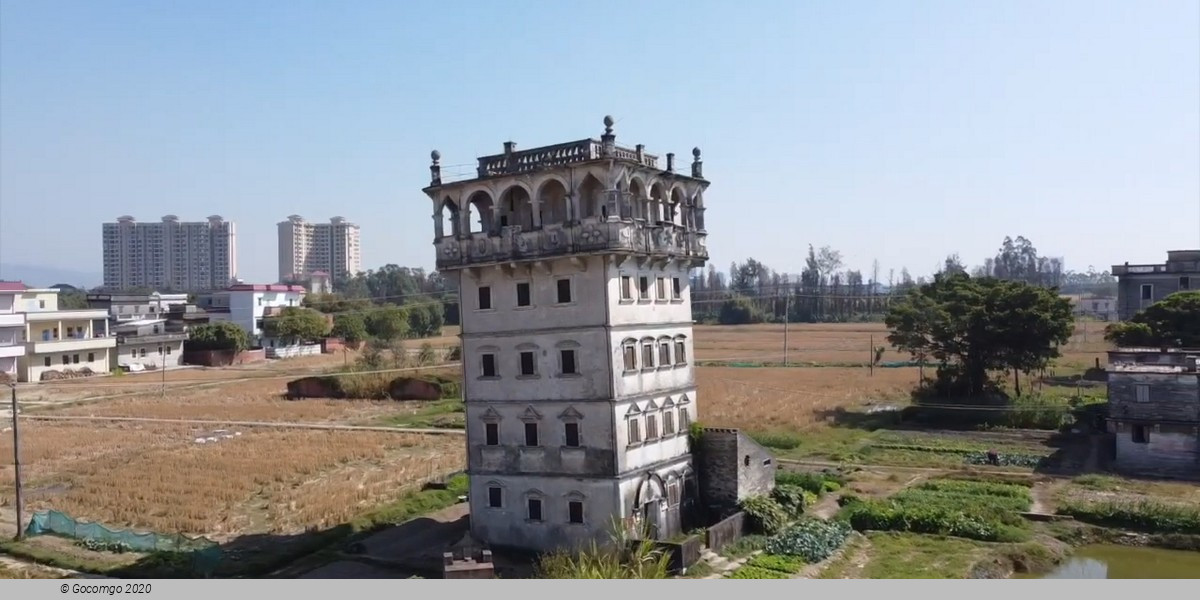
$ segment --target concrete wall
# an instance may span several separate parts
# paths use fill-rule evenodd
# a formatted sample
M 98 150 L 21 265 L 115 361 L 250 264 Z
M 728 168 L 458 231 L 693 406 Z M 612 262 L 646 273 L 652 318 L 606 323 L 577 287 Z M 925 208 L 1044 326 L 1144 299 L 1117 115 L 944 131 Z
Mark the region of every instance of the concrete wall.
M 18 361 L 18 357 L 14 356 L 9 357 L 0 357 L 0 374 L 2 374 L 13 380 L 17 380 Z
M 1118 421 L 1115 425 L 1116 451 L 1114 466 L 1119 470 L 1133 474 L 1196 477 L 1200 476 L 1200 430 L 1196 427 L 1164 425 L 1142 425 L 1146 443 L 1134 442 L 1134 430 L 1139 424 Z
M 514 400 L 509 402 L 467 403 L 466 412 L 468 443 L 468 465 L 471 473 L 490 474 L 532 474 L 572 476 L 588 475 L 602 477 L 611 477 L 617 474 L 614 462 L 611 404 L 596 402 L 533 402 Z M 580 433 L 580 448 L 566 448 L 566 426 L 568 422 L 578 424 Z M 524 447 L 526 422 L 538 424 L 539 447 Z M 487 423 L 495 423 L 499 431 L 498 446 L 487 446 L 485 432 Z
M 602 326 L 544 331 L 529 330 L 500 334 L 471 334 L 463 336 L 464 391 L 467 398 L 480 401 L 500 400 L 514 398 L 529 400 L 602 400 L 610 397 L 609 382 L 610 363 L 605 359 L 607 353 L 598 351 L 608 345 Z M 577 374 L 562 374 L 560 353 L 563 349 L 574 349 Z M 526 351 L 534 352 L 536 372 L 533 376 L 520 375 L 520 353 Z M 483 377 L 482 355 L 491 353 L 495 356 L 497 372 L 495 377 Z
M 1200 423 L 1200 377 L 1195 373 L 1156 373 L 1111 371 L 1107 374 L 1108 382 L 1109 414 L 1113 419 L 1124 420 L 1176 421 Z M 1137 401 L 1137 388 L 1144 385 L 1147 390 L 1148 402 Z
M 185 353 L 182 360 L 183 364 L 209 366 L 225 366 L 265 361 L 265 348 L 239 352 L 215 350 L 189 351 Z
M 731 513 L 742 499 L 754 496 L 768 494 L 774 489 L 776 467 L 774 459 L 766 449 L 738 430 L 707 428 L 701 439 L 697 469 L 700 475 L 700 495 L 705 506 L 712 512 L 723 515 Z
M 471 531 L 473 537 L 492 546 L 504 546 L 526 548 L 542 551 L 563 547 L 579 547 L 593 540 L 599 543 L 609 542 L 609 515 L 621 513 L 614 479 L 563 478 L 559 477 L 475 475 L 471 477 L 469 494 Z M 584 524 L 568 523 L 568 504 L 572 499 L 584 502 Z M 539 522 L 527 519 L 527 499 L 531 497 L 541 498 L 543 519 Z M 489 488 L 498 485 L 502 490 L 503 505 L 498 508 L 489 507 Z
M 1180 272 L 1176 273 L 1130 274 L 1118 277 L 1118 293 L 1117 310 L 1120 320 L 1127 320 L 1134 316 L 1137 312 L 1149 305 L 1162 300 L 1171 294 L 1180 291 L 1180 277 L 1189 277 L 1190 289 L 1195 290 L 1200 289 L 1200 273 L 1194 272 Z M 1141 287 L 1144 283 L 1152 285 L 1152 297 L 1148 300 L 1141 300 Z
M 147 366 L 174 368 L 182 364 L 183 354 L 183 340 L 141 342 L 126 337 L 125 343 L 119 344 L 112 353 L 110 369 L 125 365 L 136 364 Z
M 42 374 L 47 371 L 61 371 L 70 370 L 79 371 L 85 367 L 89 368 L 96 374 L 108 373 L 110 369 L 110 348 L 105 348 L 59 353 L 28 354 L 20 359 L 18 365 L 20 381 L 29 382 L 41 381 Z M 63 364 L 63 356 L 68 357 L 68 364 Z M 46 366 L 47 357 L 50 361 L 50 366 Z M 92 360 L 88 360 L 90 354 Z

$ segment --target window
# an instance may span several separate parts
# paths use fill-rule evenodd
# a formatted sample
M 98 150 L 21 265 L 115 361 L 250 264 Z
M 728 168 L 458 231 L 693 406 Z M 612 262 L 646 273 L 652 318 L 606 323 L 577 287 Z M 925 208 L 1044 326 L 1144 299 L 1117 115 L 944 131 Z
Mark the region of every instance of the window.
M 564 428 L 564 435 L 565 441 L 564 445 L 567 447 L 576 448 L 580 446 L 580 435 L 578 423 L 572 423 L 565 423 Z
M 677 481 L 668 482 L 667 490 L 668 502 L 669 506 L 674 507 L 680 505 L 680 489 Z
M 498 423 L 485 423 L 485 445 L 490 446 L 495 446 L 499 445 Z
M 560 353 L 562 374 L 578 374 L 577 370 L 575 350 L 561 350 Z
M 1148 300 L 1152 299 L 1153 293 L 1153 284 L 1143 284 L 1140 291 L 1142 300 Z
M 533 521 L 542 521 L 542 500 L 539 498 L 527 498 L 527 504 L 528 520 Z
M 688 431 L 690 427 L 690 416 L 687 407 L 679 407 L 679 431 Z
M 39 307 L 40 309 L 44 309 L 46 305 L 45 304 L 45 300 L 39 300 Z
M 94 357 L 94 353 L 88 353 L 88 359 L 87 357 L 88 362 L 92 362 L 95 360 Z
M 654 367 L 654 350 L 652 342 L 644 342 L 642 348 L 642 369 L 650 369 Z
M 639 300 L 650 300 L 649 285 L 649 278 L 646 276 L 640 276 L 639 279 Z
M 481 354 L 482 377 L 497 377 L 495 354 L 490 353 Z
M 1147 444 L 1149 440 L 1149 431 L 1146 425 L 1132 425 L 1132 443 Z
M 657 416 L 652 414 L 646 416 L 646 440 L 653 440 L 658 438 Z
M 490 287 L 486 286 L 478 287 L 478 310 L 489 310 L 492 308 L 491 301 L 491 292 Z
M 70 364 L 70 357 L 67 355 L 63 355 L 62 358 L 62 365 L 66 365 Z
M 659 367 L 666 367 L 671 365 L 671 346 L 670 342 L 661 342 L 659 346 Z
M 621 278 L 620 298 L 627 301 L 633 299 L 632 281 L 632 277 L 624 274 Z
M 670 436 L 675 434 L 674 417 L 674 413 L 668 410 L 663 412 L 663 436 L 665 437 Z
M 672 298 L 676 300 L 680 300 L 682 296 L 681 291 L 682 293 L 681 280 L 679 277 L 672 277 Z
M 663 301 L 666 300 L 666 281 L 664 277 L 658 277 L 656 281 L 656 296 L 659 301 Z
M 528 422 L 524 424 L 525 442 L 524 446 L 531 447 L 535 447 L 539 445 L 538 432 L 538 424 L 535 422 Z
M 165 347 L 165 353 L 166 355 L 170 355 L 172 353 L 172 349 L 170 345 L 169 345 Z
M 574 524 L 583 524 L 583 501 L 573 500 L 568 502 L 568 522 Z
M 522 376 L 532 376 L 536 374 L 534 352 L 530 351 L 525 351 L 520 353 L 520 372 Z
M 675 343 L 675 365 L 682 365 L 686 364 L 686 346 L 685 342 L 681 340 L 677 340 Z
M 531 305 L 530 286 L 529 282 L 521 282 L 516 284 L 517 301 L 516 303 L 518 307 L 526 307 Z
M 44 366 L 46 367 L 50 367 L 52 362 L 51 358 L 48 356 L 44 358 Z
M 501 508 L 503 495 L 501 486 L 489 486 L 488 491 L 488 506 L 492 508 Z
M 641 441 L 641 436 L 640 423 L 636 417 L 631 417 L 628 422 L 628 444 L 631 445 L 639 444 Z
M 626 343 L 623 348 L 623 365 L 625 371 L 633 371 L 637 369 L 636 358 L 636 351 L 634 343 Z
M 1143 403 L 1149 402 L 1150 398 L 1149 389 L 1149 385 L 1135 385 L 1136 398 L 1136 402 Z
M 1184 290 L 1190 290 L 1190 277 L 1184 276 L 1179 277 L 1179 290 L 1183 291 Z
M 141 358 L 145 358 L 146 354 L 146 352 L 145 348 L 142 348 L 138 351 L 140 352 L 140 356 Z
M 571 280 L 566 278 L 557 280 L 557 302 L 563 304 L 572 302 Z

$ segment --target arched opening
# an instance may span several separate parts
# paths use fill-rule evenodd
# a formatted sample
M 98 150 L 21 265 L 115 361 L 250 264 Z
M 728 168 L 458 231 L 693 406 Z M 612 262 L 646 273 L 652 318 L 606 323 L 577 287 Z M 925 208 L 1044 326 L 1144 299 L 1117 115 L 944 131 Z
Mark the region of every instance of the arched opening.
M 652 225 L 664 220 L 664 210 L 666 202 L 665 191 L 660 183 L 654 183 L 650 189 L 650 210 L 647 219 Z
M 604 200 L 603 187 L 599 180 L 593 175 L 589 173 L 584 178 L 579 187 L 579 199 L 581 206 L 581 211 L 584 218 L 607 218 L 607 213 Z
M 449 236 L 454 237 L 458 237 L 461 232 L 459 227 L 460 217 L 460 212 L 456 203 L 447 196 L 442 201 L 438 209 L 438 228 L 437 235 L 439 238 Z
M 539 205 L 541 213 L 541 222 L 543 226 L 548 225 L 564 224 L 569 220 L 568 193 L 564 185 L 556 179 L 549 179 L 538 190 Z
M 645 219 L 649 209 L 647 205 L 648 199 L 644 185 L 641 180 L 637 178 L 630 179 L 629 191 L 632 208 L 632 217 L 635 219 Z
M 686 200 L 681 188 L 673 188 L 668 209 L 668 216 L 667 220 L 676 225 L 681 226 L 685 224 L 683 216 Z
M 693 225 L 698 230 L 704 230 L 704 212 L 703 199 L 701 194 L 697 193 L 694 198 L 693 203 Z
M 481 190 L 472 194 L 468 199 L 466 206 L 471 214 L 470 229 L 471 233 L 492 233 L 496 230 L 493 226 L 494 213 L 493 208 L 493 200 L 487 192 Z
M 512 186 L 500 195 L 500 227 L 513 226 L 519 227 L 524 231 L 529 231 L 533 229 L 533 218 L 531 198 L 524 188 L 517 186 Z

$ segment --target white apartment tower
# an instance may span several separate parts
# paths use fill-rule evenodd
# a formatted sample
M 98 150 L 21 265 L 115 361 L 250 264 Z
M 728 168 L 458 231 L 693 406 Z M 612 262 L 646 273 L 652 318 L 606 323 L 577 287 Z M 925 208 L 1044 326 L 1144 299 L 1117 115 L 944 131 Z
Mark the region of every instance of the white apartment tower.
M 113 292 L 143 286 L 157 291 L 190 292 L 224 289 L 237 275 L 235 224 L 215 215 L 201 222 L 182 222 L 174 215 L 166 215 L 157 223 L 139 223 L 131 216 L 120 216 L 115 223 L 103 223 L 102 230 L 104 287 Z
M 290 215 L 286 221 L 278 223 L 279 263 L 279 281 L 290 281 L 306 279 L 314 272 L 325 272 L 336 282 L 361 272 L 360 227 L 339 216 L 331 218 L 329 223 L 312 223 L 297 215 Z
M 432 201 L 438 271 L 458 282 L 462 324 L 463 387 L 466 410 L 471 535 L 486 544 L 542 551 L 594 541 L 607 542 L 615 519 L 624 527 L 644 526 L 654 537 L 667 538 L 681 531 L 699 491 L 688 439 L 689 424 L 698 418 L 688 272 L 706 262 L 703 195 L 709 184 L 703 177 L 699 149 L 694 149 L 690 174 L 675 172 L 674 154 L 666 154 L 665 167 L 639 144 L 633 149 L 616 145 L 610 116 L 601 137 L 520 151 L 509 141 L 501 154 L 478 158 L 477 178 L 449 183 L 441 179 L 438 151 L 432 152 L 431 185 L 423 190 Z

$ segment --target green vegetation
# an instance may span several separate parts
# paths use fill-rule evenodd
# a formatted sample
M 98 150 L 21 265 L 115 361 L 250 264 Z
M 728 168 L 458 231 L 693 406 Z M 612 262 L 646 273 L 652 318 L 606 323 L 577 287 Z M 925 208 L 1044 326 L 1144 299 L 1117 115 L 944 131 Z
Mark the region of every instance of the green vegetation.
M 776 484 L 780 486 L 794 486 L 817 495 L 838 490 L 845 484 L 845 479 L 837 475 L 826 473 L 818 473 L 787 471 L 778 471 L 775 478 Z
M 766 554 L 761 554 L 756 556 L 746 563 L 746 566 L 758 567 L 788 574 L 794 574 L 799 572 L 805 565 L 805 559 L 799 556 L 793 556 Z
M 192 328 L 189 332 L 189 336 L 185 343 L 185 350 L 205 351 L 210 350 L 230 350 L 238 352 L 248 349 L 250 341 L 248 334 L 238 325 L 229 321 L 223 321 L 214 323 L 203 324 Z
M 312 342 L 324 337 L 330 330 L 330 326 L 323 314 L 315 310 L 301 307 L 284 307 L 279 315 L 265 318 L 263 324 L 263 331 L 265 336 L 282 340 L 289 343 Z
M 984 546 L 980 543 L 956 538 L 888 532 L 872 532 L 868 534 L 871 545 L 871 560 L 866 564 L 860 577 L 871 579 L 956 578 L 964 578 Z
M 722 556 L 729 558 L 741 558 L 749 555 L 759 550 L 763 549 L 767 541 L 768 537 L 758 534 L 747 535 L 724 547 L 721 552 Z
M 783 485 L 778 485 L 771 491 L 771 497 L 784 511 L 791 518 L 795 518 L 803 514 L 805 507 L 812 504 L 816 500 L 816 496 L 797 486 Z
M 1186 291 L 1175 293 L 1135 314 L 1128 322 L 1110 324 L 1105 331 L 1105 339 L 1120 346 L 1145 346 L 1200 347 L 1200 291 Z
M 465 428 L 465 408 L 462 401 L 456 397 L 426 404 L 411 414 L 395 415 L 384 418 L 379 423 L 383 425 L 410 428 L 426 428 L 459 429 Z
M 798 448 L 803 443 L 800 435 L 795 433 L 781 432 L 759 432 L 750 434 L 755 441 L 765 447 L 774 449 L 787 450 Z
M 1193 505 L 1169 504 L 1151 500 L 1127 501 L 1067 502 L 1058 508 L 1059 513 L 1071 516 L 1078 520 L 1104 526 L 1120 527 L 1155 533 L 1175 533 L 1200 534 L 1200 506 Z
M 536 567 L 537 577 L 544 579 L 664 579 L 668 577 L 670 555 L 656 548 L 653 542 L 644 538 L 635 544 L 631 544 L 623 526 L 615 520 L 612 524 L 612 544 L 601 546 L 593 540 L 587 548 L 575 553 L 560 551 L 541 556 Z
M 826 559 L 840 548 L 852 531 L 849 525 L 842 521 L 826 521 L 818 519 L 805 519 L 768 540 L 764 551 L 774 555 L 796 556 L 810 563 L 816 563 Z
M 357 343 L 366 340 L 369 335 L 367 329 L 365 320 L 360 313 L 335 314 L 330 335 L 341 338 L 348 343 Z
M 755 496 L 744 499 L 741 503 L 740 507 L 746 514 L 751 530 L 768 535 L 772 535 L 781 531 L 790 519 L 787 511 L 775 500 L 768 496 Z
M 899 531 L 955 536 L 986 541 L 1026 541 L 1029 537 L 1028 525 L 1017 513 L 1028 509 L 1032 500 L 1029 489 L 1020 485 L 963 481 L 935 481 L 902 491 L 886 500 L 860 500 L 847 503 L 839 515 L 856 530 Z
M 791 576 L 787 573 L 754 566 L 745 565 L 739 568 L 731 574 L 725 576 L 729 579 L 787 579 Z

